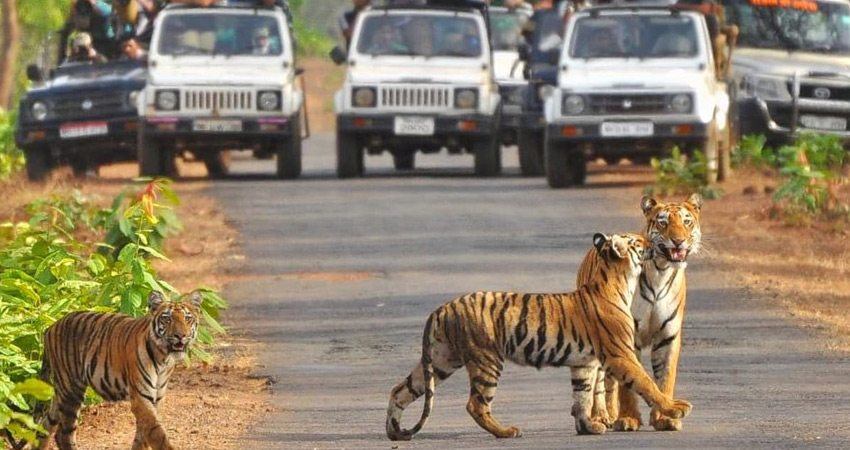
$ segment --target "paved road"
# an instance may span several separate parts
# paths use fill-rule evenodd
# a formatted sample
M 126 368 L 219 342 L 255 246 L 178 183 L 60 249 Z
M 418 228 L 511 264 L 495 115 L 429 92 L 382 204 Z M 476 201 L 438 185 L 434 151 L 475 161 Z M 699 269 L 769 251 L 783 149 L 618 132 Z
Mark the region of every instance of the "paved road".
M 473 290 L 561 291 L 573 287 L 574 273 L 594 231 L 627 231 L 641 228 L 637 205 L 642 185 L 605 182 L 591 175 L 589 189 L 550 191 L 542 180 L 518 177 L 515 150 L 504 153 L 508 176 L 488 180 L 471 177 L 472 157 L 431 156 L 417 163 L 425 167 L 412 175 L 396 175 L 388 157 L 367 159 L 367 178 L 342 181 L 334 178 L 333 136 L 320 135 L 305 145 L 305 177 L 289 183 L 272 179 L 273 162 L 238 161 L 236 179 L 214 183 L 209 192 L 221 201 L 244 235 L 245 278 L 226 289 L 234 307 L 229 315 L 236 331 L 264 343 L 258 373 L 277 377 L 273 399 L 276 411 L 264 417 L 244 445 L 253 449 L 360 449 L 767 448 L 850 448 L 850 362 L 821 352 L 814 336 L 769 312 L 767 307 L 726 284 L 724 274 L 712 268 L 709 257 L 691 260 L 688 311 L 678 393 L 696 406 L 681 433 L 611 433 L 593 437 L 575 435 L 570 409 L 570 386 L 568 370 L 508 367 L 501 381 L 493 412 L 504 423 L 522 427 L 524 438 L 498 441 L 477 426 L 466 413 L 467 379 L 462 370 L 438 388 L 432 420 L 411 442 L 393 443 L 385 439 L 384 422 L 389 389 L 409 372 L 418 359 L 422 327 L 429 312 L 455 295 Z M 415 420 L 421 412 L 421 400 L 408 409 L 405 424 Z M 734 251 L 721 239 L 712 240 L 718 251 Z

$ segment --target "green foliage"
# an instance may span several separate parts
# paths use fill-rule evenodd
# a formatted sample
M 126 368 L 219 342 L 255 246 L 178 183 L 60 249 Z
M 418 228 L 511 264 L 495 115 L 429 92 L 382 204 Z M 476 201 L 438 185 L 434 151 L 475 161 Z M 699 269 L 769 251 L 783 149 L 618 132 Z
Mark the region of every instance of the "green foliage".
M 297 38 L 298 50 L 298 54 L 302 56 L 326 56 L 336 43 L 328 35 L 317 29 L 308 25 L 302 21 L 295 20 L 294 27 Z
M 37 399 L 49 398 L 48 392 L 34 380 L 40 366 L 44 330 L 60 318 L 71 311 L 84 310 L 124 313 L 136 317 L 144 315 L 147 310 L 145 299 L 150 290 L 162 291 L 173 298 L 179 297 L 177 290 L 156 274 L 151 261 L 167 259 L 162 252 L 162 238 L 174 232 L 179 223 L 168 206 L 157 201 L 162 198 L 175 205 L 178 200 L 166 180 L 147 180 L 137 195 L 132 196 L 125 190 L 108 209 L 98 209 L 77 191 L 67 196 L 54 196 L 36 201 L 27 208 L 30 218 L 25 222 L 0 224 L 0 430 L 6 429 L 18 439 L 33 437 L 37 428 L 29 415 L 30 407 L 25 397 Z M 203 288 L 203 325 L 198 333 L 200 345 L 194 346 L 192 356 L 210 359 L 201 346 L 214 344 L 214 334 L 225 332 L 218 321 L 220 309 L 226 308 L 226 302 L 215 292 Z M 109 246 L 97 240 L 110 235 L 115 237 Z M 97 252 L 98 248 L 109 248 L 109 253 Z
M 24 165 L 25 161 L 23 153 L 16 146 L 14 140 L 14 132 L 16 124 L 16 116 L 15 112 L 6 112 L 0 107 L 0 179 L 6 179 L 13 173 L 21 169 Z
M 665 196 L 675 194 L 685 194 L 697 192 L 707 199 L 716 199 L 722 197 L 723 190 L 715 186 L 709 185 L 705 182 L 707 167 L 706 157 L 699 151 L 695 151 L 690 159 L 676 147 L 669 158 L 660 159 L 652 157 L 651 164 L 656 171 L 656 184 L 647 186 L 645 190 L 646 194 Z
M 764 135 L 747 135 L 742 137 L 739 147 L 732 154 L 732 165 L 737 168 L 746 166 L 756 168 L 768 168 L 775 167 L 778 161 L 776 152 L 771 148 L 766 146 L 767 140 Z

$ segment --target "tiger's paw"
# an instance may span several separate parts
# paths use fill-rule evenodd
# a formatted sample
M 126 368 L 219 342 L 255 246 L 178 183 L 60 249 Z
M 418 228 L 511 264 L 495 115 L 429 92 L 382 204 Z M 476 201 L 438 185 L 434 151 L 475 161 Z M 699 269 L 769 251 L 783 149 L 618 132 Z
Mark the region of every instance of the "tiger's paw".
M 682 420 L 661 416 L 651 424 L 655 430 L 660 431 L 682 431 Z
M 621 417 L 616 420 L 613 425 L 613 429 L 616 431 L 636 431 L 640 429 L 642 423 L 639 417 Z
M 576 419 L 576 430 L 579 435 L 597 435 L 602 434 L 606 432 L 608 428 L 608 424 L 602 422 L 597 420 L 584 418 L 586 419 Z
M 522 431 L 517 427 L 507 427 L 505 431 L 497 435 L 498 438 L 517 438 L 522 437 Z
M 687 416 L 692 410 L 692 406 L 689 402 L 684 400 L 674 399 L 669 407 L 660 410 L 662 413 L 667 416 L 674 419 L 680 419 Z
M 613 426 L 614 422 L 613 418 L 611 418 L 607 413 L 603 415 L 595 415 L 591 417 L 591 421 L 593 422 L 597 422 L 601 423 L 607 427 L 605 428 L 609 428 Z

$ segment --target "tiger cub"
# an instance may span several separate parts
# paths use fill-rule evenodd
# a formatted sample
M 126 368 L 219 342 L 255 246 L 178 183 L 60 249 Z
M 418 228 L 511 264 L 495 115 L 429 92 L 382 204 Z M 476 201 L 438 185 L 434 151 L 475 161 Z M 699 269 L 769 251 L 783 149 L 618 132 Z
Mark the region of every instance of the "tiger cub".
M 686 302 L 686 271 L 688 255 L 697 253 L 701 246 L 701 209 L 703 202 L 700 194 L 691 194 L 684 202 L 663 203 L 649 196 L 642 197 L 640 206 L 646 220 L 645 234 L 651 245 L 653 258 L 645 262 L 636 297 L 631 305 L 635 326 L 635 343 L 638 356 L 643 348 L 650 347 L 653 376 L 662 392 L 672 397 L 674 393 L 682 338 L 681 334 Z M 618 389 L 617 383 L 609 379 L 602 388 L 598 383 L 593 415 L 597 420 L 612 424 L 615 430 L 630 431 L 639 429 L 642 423 L 636 397 L 632 393 Z M 657 408 L 653 408 L 650 415 L 650 425 L 657 430 L 673 431 L 682 430 L 682 422 L 680 418 L 668 416 Z M 582 264 L 575 284 L 580 285 L 591 279 L 595 268 L 589 264 Z
M 75 430 L 78 413 L 88 386 L 107 401 L 131 400 L 131 410 L 136 418 L 136 432 L 131 449 L 173 450 L 157 417 L 157 405 L 165 395 L 168 382 L 176 362 L 184 357 L 185 353 L 197 336 L 199 309 L 203 299 L 199 292 L 193 292 L 188 302 L 165 302 L 160 292 L 152 292 L 148 298 L 148 314 L 137 319 L 123 314 L 84 312 L 70 313 L 49 327 L 45 333 L 45 345 L 41 378 L 52 382 L 55 393 L 47 412 L 45 427 L 48 433 L 40 442 L 40 450 L 48 449 L 51 434 L 56 433 L 55 439 L 60 450 L 76 450 Z
M 607 236 L 597 233 L 593 240 L 599 259 L 598 269 L 591 280 L 575 292 L 563 294 L 528 294 L 497 292 L 480 292 L 468 294 L 446 303 L 430 314 L 425 325 L 421 361 L 406 378 L 391 390 L 386 421 L 387 436 L 392 440 L 408 440 L 423 427 L 430 415 L 436 386 L 461 367 L 466 366 L 471 388 L 466 410 L 480 426 L 497 437 L 517 437 L 521 435 L 519 428 L 502 426 L 493 417 L 490 410 L 505 359 L 536 368 L 570 366 L 575 385 L 574 397 L 578 405 L 572 411 L 578 433 L 602 433 L 606 424 L 591 422 L 592 383 L 581 382 L 595 376 L 595 361 L 600 361 L 603 367 L 627 388 L 643 396 L 647 402 L 672 417 L 683 417 L 692 410 L 689 402 L 672 399 L 660 392 L 632 352 L 634 335 L 631 313 L 622 303 L 634 294 L 649 245 L 642 236 L 634 234 Z M 424 394 L 424 410 L 418 423 L 411 429 L 402 429 L 400 423 L 404 408 Z

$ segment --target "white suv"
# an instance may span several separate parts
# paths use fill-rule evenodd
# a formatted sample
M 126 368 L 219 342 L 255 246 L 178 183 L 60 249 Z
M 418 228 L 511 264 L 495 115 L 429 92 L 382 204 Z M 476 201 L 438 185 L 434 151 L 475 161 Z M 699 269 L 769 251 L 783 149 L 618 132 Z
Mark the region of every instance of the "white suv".
M 467 7 L 406 6 L 367 9 L 359 14 L 348 54 L 337 48 L 334 57 L 336 63 L 348 62 L 343 88 L 334 95 L 337 118 L 337 171 L 340 178 L 361 176 L 364 169 L 364 153 L 377 154 L 387 151 L 393 155 L 395 167 L 400 170 L 413 169 L 416 152 L 439 152 L 444 147 L 451 153 L 474 153 L 475 174 L 486 176 L 497 175 L 501 170 L 501 154 L 498 138 L 500 96 L 493 76 L 492 57 L 485 18 L 479 9 Z
M 174 156 L 188 152 L 205 162 L 212 177 L 227 173 L 229 149 L 251 149 L 260 159 L 277 155 L 277 175 L 282 178 L 295 178 L 301 174 L 301 115 L 305 95 L 296 80 L 300 72 L 295 66 L 295 48 L 285 13 L 279 7 L 263 8 L 251 2 L 208 7 L 168 6 L 157 18 L 150 48 L 147 84 L 138 101 L 140 120 L 138 139 L 140 174 L 159 175 L 173 172 Z
M 729 125 L 729 100 L 726 83 L 718 81 L 709 31 L 704 16 L 697 12 L 680 10 L 675 7 L 629 5 L 587 8 L 571 16 L 559 63 L 558 87 L 545 103 L 546 128 L 544 149 L 547 180 L 550 186 L 556 188 L 585 183 L 586 160 L 599 157 L 613 162 L 620 157 L 628 157 L 637 162 L 646 162 L 651 156 L 666 156 L 675 145 L 686 153 L 698 149 L 706 155 L 708 182 L 717 178 L 718 158 L 728 158 L 730 138 Z

